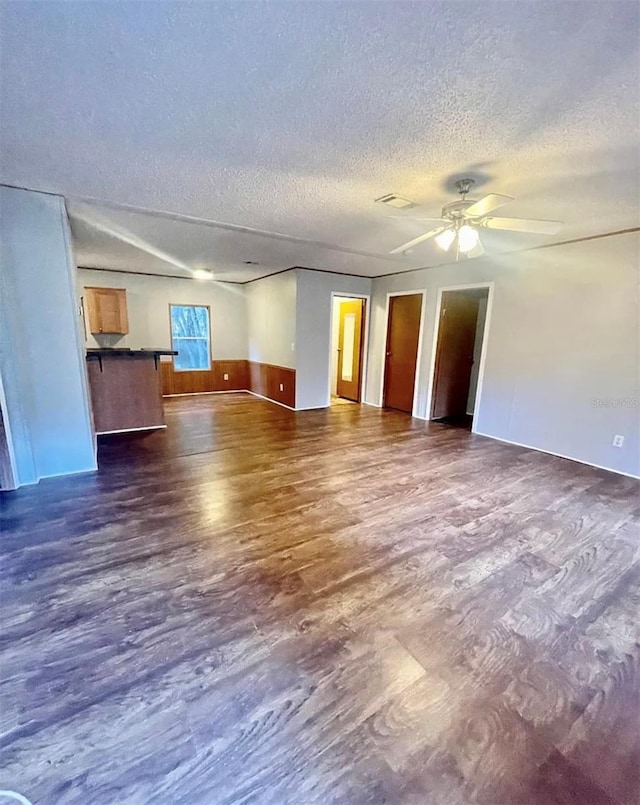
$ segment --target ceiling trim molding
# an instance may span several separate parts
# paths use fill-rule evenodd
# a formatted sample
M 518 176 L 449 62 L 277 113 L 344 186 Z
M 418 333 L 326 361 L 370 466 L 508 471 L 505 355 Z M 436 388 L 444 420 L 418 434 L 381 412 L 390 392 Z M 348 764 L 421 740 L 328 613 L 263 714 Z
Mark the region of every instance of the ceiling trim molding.
M 294 270 L 301 270 L 333 275 L 336 276 L 343 276 L 359 278 L 370 280 L 377 278 L 375 277 L 354 273 L 334 271 L 327 269 L 321 269 L 295 265 L 289 268 L 276 271 L 274 272 L 239 283 L 244 285 L 284 273 Z M 379 276 L 387 276 L 385 275 L 376 275 Z
M 469 259 L 474 261 L 479 260 L 496 259 L 510 255 L 517 254 L 584 242 L 622 235 L 640 231 L 640 226 L 619 230 L 581 237 L 553 243 L 541 244 L 534 246 L 502 252 L 495 254 L 485 254 L 481 256 Z M 407 269 L 400 271 L 377 275 L 371 278 L 372 279 L 394 276 L 410 273 L 457 265 L 456 261 L 438 264 L 433 266 L 426 266 L 421 268 Z
M 225 280 L 216 280 L 214 275 L 213 281 L 225 284 L 246 285 L 298 269 L 337 276 L 346 276 L 371 280 L 421 271 L 427 271 L 448 266 L 456 266 L 454 262 L 440 263 L 435 266 L 428 266 L 372 276 L 353 273 L 340 272 L 303 266 L 294 266 L 276 271 L 248 280 L 241 281 Z M 544 244 L 500 253 L 496 255 L 486 254 L 471 260 L 484 260 L 532 251 L 552 248 L 611 237 L 640 232 L 640 226 L 551 243 Z M 93 266 L 77 265 L 77 269 L 126 274 L 137 276 L 144 276 L 187 280 L 191 281 L 202 282 L 195 277 L 163 274 L 148 272 L 140 272 L 123 269 L 105 268 Z
M 190 215 L 108 201 L 88 196 L 65 196 L 65 202 L 92 204 L 118 211 L 135 213 L 157 218 L 202 226 L 288 242 L 301 244 L 348 254 L 396 263 L 401 258 L 395 258 L 389 255 L 358 250 L 323 241 L 305 238 L 289 234 L 208 219 Z
M 64 199 L 64 194 L 52 191 L 42 190 L 38 190 L 31 188 L 25 186 L 12 184 L 0 181 L 0 187 L 4 187 L 6 188 L 38 193 Z
M 283 233 L 224 222 L 173 212 L 103 200 L 96 197 L 77 195 L 69 195 L 17 185 L 5 184 L 0 182 L 0 186 L 62 197 L 67 202 L 73 202 L 97 205 L 109 209 L 140 214 L 163 219 L 203 226 L 289 242 L 297 243 L 347 254 L 398 263 L 401 259 L 390 255 L 358 250 L 323 241 L 309 239 Z
M 220 284 L 225 284 L 244 285 L 247 281 L 220 280 L 216 280 L 215 276 L 211 279 L 204 280 L 191 276 L 186 276 L 163 274 L 122 269 L 95 267 L 97 266 L 78 265 L 76 269 L 81 270 L 98 271 L 103 272 L 125 274 L 135 276 L 143 276 L 161 278 L 166 278 L 193 281 L 201 283 L 206 282 L 216 282 Z
M 84 196 L 66 196 L 61 193 L 12 184 L 0 181 L 0 187 L 40 193 L 62 198 L 66 201 L 74 201 L 101 205 L 107 208 L 189 223 L 287 241 L 350 254 L 398 263 L 402 261 L 403 257 L 395 258 L 384 255 L 355 250 L 320 241 L 310 240 L 282 233 L 277 233 L 234 224 L 223 223 L 198 217 L 106 201 L 94 197 Z M 500 257 L 612 237 L 640 231 L 640 226 L 628 228 L 512 250 L 493 255 L 487 254 L 471 259 L 476 260 L 496 259 Z M 455 261 L 434 265 L 389 272 L 372 276 L 299 266 L 278 270 L 250 280 L 240 281 L 218 281 L 230 284 L 244 285 L 298 268 L 341 276 L 357 277 L 371 280 L 438 268 L 456 264 Z M 178 279 L 196 279 L 190 277 L 84 266 L 77 266 L 88 270 L 108 271 L 143 276 L 153 276 Z
M 265 279 L 292 271 L 294 271 L 297 267 L 293 266 L 291 267 L 277 270 L 271 273 L 267 274 L 248 280 L 246 280 L 238 284 L 246 285 Z
M 242 281 L 224 280 L 215 280 L 215 271 L 212 280 L 206 280 L 203 282 L 211 281 L 226 284 L 231 284 L 244 286 L 268 278 L 297 270 L 301 270 L 338 276 L 345 276 L 365 279 L 371 281 L 376 278 L 361 274 L 337 272 L 326 269 L 320 269 L 303 266 L 294 266 L 278 270 L 271 273 L 247 280 Z M 125 274 L 135 276 L 143 276 L 186 280 L 198 282 L 202 283 L 203 281 L 195 277 L 154 273 L 150 272 L 135 271 L 124 269 L 108 268 L 84 265 L 78 265 L 77 270 L 83 270 Z

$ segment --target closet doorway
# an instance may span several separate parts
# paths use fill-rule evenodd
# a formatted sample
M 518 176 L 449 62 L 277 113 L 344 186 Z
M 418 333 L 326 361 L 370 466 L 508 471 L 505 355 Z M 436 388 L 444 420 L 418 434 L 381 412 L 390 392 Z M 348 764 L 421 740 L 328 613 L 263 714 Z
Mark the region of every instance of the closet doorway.
M 487 315 L 489 307 L 490 287 L 484 286 L 453 289 L 442 289 L 440 294 L 434 365 L 429 413 L 429 419 L 452 425 L 471 429 L 479 395 L 483 365 L 483 350 L 487 329 Z
M 351 297 L 334 295 L 332 299 L 332 338 L 331 361 L 331 404 L 359 403 L 362 399 L 365 356 L 367 301 L 365 297 Z

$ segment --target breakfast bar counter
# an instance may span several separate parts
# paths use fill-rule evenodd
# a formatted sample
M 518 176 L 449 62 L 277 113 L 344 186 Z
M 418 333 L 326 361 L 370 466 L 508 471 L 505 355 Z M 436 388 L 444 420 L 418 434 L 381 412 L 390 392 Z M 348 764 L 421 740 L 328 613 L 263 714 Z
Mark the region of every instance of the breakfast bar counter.
M 86 351 L 87 369 L 95 430 L 97 434 L 145 430 L 165 427 L 161 387 L 159 363 L 161 356 L 178 354 L 172 350 L 154 349 L 98 348 Z

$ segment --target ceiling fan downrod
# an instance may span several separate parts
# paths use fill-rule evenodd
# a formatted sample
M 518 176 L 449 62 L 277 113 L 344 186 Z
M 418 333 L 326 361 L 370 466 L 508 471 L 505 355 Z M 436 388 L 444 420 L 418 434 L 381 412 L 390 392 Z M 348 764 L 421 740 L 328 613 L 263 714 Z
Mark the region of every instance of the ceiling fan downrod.
M 464 201 L 467 194 L 468 194 L 475 183 L 475 180 L 471 178 L 466 178 L 455 181 L 455 185 L 458 190 L 459 194 L 461 194 Z

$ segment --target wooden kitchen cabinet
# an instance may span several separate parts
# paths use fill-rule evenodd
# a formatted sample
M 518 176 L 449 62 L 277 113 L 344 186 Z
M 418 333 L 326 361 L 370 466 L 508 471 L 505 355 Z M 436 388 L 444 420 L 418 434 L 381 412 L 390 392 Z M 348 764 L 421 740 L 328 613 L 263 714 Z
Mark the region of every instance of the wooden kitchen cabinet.
M 93 334 L 116 334 L 125 335 L 129 332 L 126 293 L 126 289 L 95 287 L 84 287 L 84 303 L 89 331 Z

